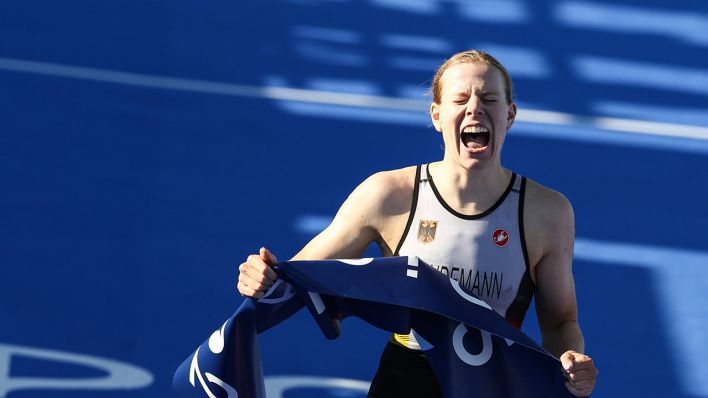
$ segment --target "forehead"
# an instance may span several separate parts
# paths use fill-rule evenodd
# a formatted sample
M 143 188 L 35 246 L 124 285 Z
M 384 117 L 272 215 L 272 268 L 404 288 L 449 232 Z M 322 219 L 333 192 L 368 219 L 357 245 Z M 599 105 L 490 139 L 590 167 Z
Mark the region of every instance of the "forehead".
M 469 92 L 479 91 L 488 92 L 495 92 L 499 94 L 504 93 L 504 81 L 501 72 L 495 67 L 491 65 L 482 63 L 461 63 L 450 66 L 443 74 L 441 78 L 443 97 L 446 93 Z

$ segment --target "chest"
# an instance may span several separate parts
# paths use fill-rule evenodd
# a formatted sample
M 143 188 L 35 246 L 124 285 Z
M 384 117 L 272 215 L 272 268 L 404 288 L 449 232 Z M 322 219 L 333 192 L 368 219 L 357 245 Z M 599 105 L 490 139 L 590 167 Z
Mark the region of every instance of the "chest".
M 504 314 L 516 295 L 518 288 L 527 269 L 525 236 L 522 228 L 519 196 L 515 194 L 507 196 L 488 212 L 475 216 L 467 216 L 452 211 L 429 189 L 423 184 L 405 231 L 397 254 L 416 256 L 442 273 L 447 275 L 468 291 L 487 302 L 498 312 Z

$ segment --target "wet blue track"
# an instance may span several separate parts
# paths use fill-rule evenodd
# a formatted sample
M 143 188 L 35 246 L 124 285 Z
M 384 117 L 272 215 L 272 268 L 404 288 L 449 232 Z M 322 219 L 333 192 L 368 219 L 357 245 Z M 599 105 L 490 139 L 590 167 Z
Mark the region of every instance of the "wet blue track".
M 263 244 L 284 259 L 296 252 L 335 211 L 352 188 L 372 172 L 440 159 L 442 142 L 427 123 L 422 96 L 436 65 L 452 52 L 472 47 L 487 49 L 507 64 L 515 80 L 520 119 L 507 138 L 503 158 L 506 165 L 564 193 L 575 205 L 578 242 L 575 269 L 581 320 L 588 349 L 601 370 L 596 396 L 708 397 L 708 337 L 708 310 L 704 309 L 708 278 L 708 6 L 700 1 L 609 2 L 486 0 L 295 0 L 250 2 L 36 2 L 4 1 L 0 10 L 0 398 L 166 397 L 174 368 L 230 315 L 241 299 L 235 292 L 236 265 Z M 318 376 L 370 380 L 387 336 L 353 319 L 347 322 L 340 340 L 325 342 L 305 315 L 301 315 L 262 336 L 266 375 Z M 101 390 L 74 387 L 37 389 L 38 380 L 102 378 L 110 365 L 91 365 L 66 355 L 71 353 L 124 362 L 152 377 L 150 382 L 135 376 Z M 421 100 L 420 106 L 344 106 L 322 96 L 323 91 Z M 597 116 L 649 121 L 659 134 L 651 136 L 597 128 Z M 353 389 L 293 388 L 283 397 L 357 397 Z M 531 119 L 531 110 L 574 116 L 563 121 Z M 263 88 L 303 88 L 301 101 Z M 667 136 L 683 130 L 698 131 L 693 139 Z M 531 314 L 524 330 L 538 337 Z M 19 380 L 30 380 L 26 388 L 18 388 Z M 31 355 L 20 347 L 40 350 Z

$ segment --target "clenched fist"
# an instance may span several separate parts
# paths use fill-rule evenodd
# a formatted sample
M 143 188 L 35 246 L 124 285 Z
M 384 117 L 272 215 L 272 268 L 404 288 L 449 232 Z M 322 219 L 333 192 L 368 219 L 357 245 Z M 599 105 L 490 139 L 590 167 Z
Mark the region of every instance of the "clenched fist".
M 241 295 L 253 298 L 258 298 L 262 297 L 278 278 L 278 277 L 271 267 L 277 263 L 277 258 L 264 247 L 262 247 L 258 254 L 249 255 L 244 263 L 240 264 L 237 288 Z
M 593 362 L 592 358 L 571 350 L 565 352 L 560 358 L 561 363 L 568 379 L 565 385 L 572 394 L 578 397 L 585 397 L 591 394 L 595 387 L 598 371 Z

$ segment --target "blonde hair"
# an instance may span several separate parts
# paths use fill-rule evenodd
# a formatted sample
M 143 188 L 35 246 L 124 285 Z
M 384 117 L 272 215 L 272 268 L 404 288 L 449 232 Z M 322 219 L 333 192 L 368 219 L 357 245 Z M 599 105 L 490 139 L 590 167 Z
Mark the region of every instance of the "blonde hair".
M 473 50 L 468 50 L 455 54 L 446 60 L 437 70 L 432 83 L 431 92 L 435 103 L 440 104 L 442 93 L 442 86 L 441 79 L 444 72 L 451 66 L 464 63 L 468 63 L 492 65 L 500 71 L 503 78 L 507 104 L 512 104 L 513 86 L 511 78 L 505 67 L 495 58 L 491 55 L 483 51 Z

